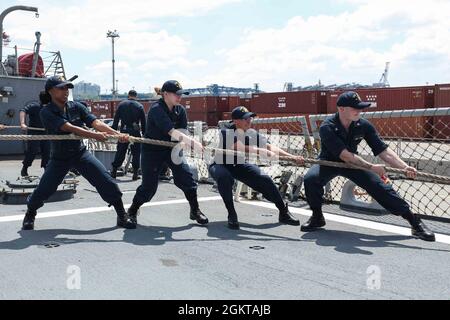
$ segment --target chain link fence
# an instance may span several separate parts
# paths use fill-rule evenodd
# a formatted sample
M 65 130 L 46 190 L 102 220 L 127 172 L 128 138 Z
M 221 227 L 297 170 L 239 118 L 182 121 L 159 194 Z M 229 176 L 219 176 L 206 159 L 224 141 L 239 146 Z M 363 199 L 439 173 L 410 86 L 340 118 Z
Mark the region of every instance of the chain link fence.
M 450 108 L 436 109 L 408 110 L 364 113 L 362 116 L 370 121 L 376 128 L 382 139 L 408 164 L 423 172 L 450 177 L 450 125 L 449 120 Z M 433 182 L 418 181 L 410 180 L 397 175 L 390 175 L 389 178 L 395 190 L 408 202 L 415 213 L 442 218 L 450 218 L 450 202 L 449 198 L 450 186 Z M 343 178 L 336 178 L 329 184 L 326 200 L 335 202 L 341 200 L 343 187 L 347 180 Z M 310 116 L 311 129 L 317 146 L 320 146 L 319 126 L 328 116 L 324 115 Z M 379 158 L 374 157 L 369 146 L 364 141 L 360 144 L 359 151 L 360 155 L 369 162 L 383 164 Z M 355 196 L 358 200 L 368 202 L 372 201 L 365 191 L 356 189 Z
M 449 177 L 450 173 L 450 108 L 392 111 L 363 113 L 362 117 L 366 118 L 375 126 L 381 137 L 405 162 L 423 172 Z M 307 158 L 316 158 L 320 151 L 319 126 L 329 115 L 312 115 L 306 116 L 279 118 L 254 119 L 251 127 L 267 137 L 270 142 L 295 155 L 301 155 Z M 440 218 L 450 218 L 450 202 L 449 197 L 450 185 L 432 182 L 408 180 L 404 177 L 396 175 L 389 175 L 390 182 L 394 188 L 411 206 L 413 212 Z M 272 177 L 279 186 L 284 196 L 290 201 L 305 200 L 303 178 L 309 167 L 297 167 L 287 163 L 277 163 L 273 164 L 261 164 L 263 171 Z M 220 134 L 219 129 L 227 122 L 219 122 L 217 128 L 208 127 L 200 122 L 189 124 L 188 132 L 206 146 L 217 148 L 220 140 Z M 212 182 L 208 170 L 210 159 L 197 155 L 187 154 L 188 163 L 197 170 L 198 181 Z M 342 196 L 342 191 L 347 180 L 339 177 L 330 182 L 326 188 L 325 201 L 335 203 L 340 203 Z M 365 159 L 373 163 L 383 163 L 380 159 L 373 156 L 371 149 L 363 140 L 359 147 L 359 154 Z M 91 150 L 115 151 L 116 146 L 89 141 L 89 146 Z M 357 188 L 353 191 L 355 198 L 364 202 L 371 203 L 372 199 L 365 191 Z
M 362 116 L 370 121 L 375 126 L 381 137 L 405 162 L 423 172 L 450 177 L 450 111 L 450 107 L 441 109 L 408 110 L 364 113 Z M 265 135 L 272 144 L 276 145 L 293 154 L 315 159 L 320 151 L 320 143 L 319 130 L 320 125 L 329 115 L 314 115 L 307 117 L 298 117 L 255 119 L 251 127 Z M 449 185 L 432 182 L 410 180 L 402 176 L 396 175 L 389 175 L 389 179 L 395 189 L 411 206 L 413 212 L 441 218 L 450 218 Z M 283 194 L 290 200 L 305 200 L 303 178 L 309 167 L 296 167 L 286 163 L 262 165 L 263 171 L 270 175 L 280 187 Z M 342 192 L 348 179 L 337 177 L 326 188 L 325 201 L 335 203 L 340 203 L 342 196 Z M 219 139 L 219 128 L 226 123 L 221 121 L 218 128 L 209 128 L 196 131 L 195 136 L 206 145 L 217 147 Z M 190 158 L 189 162 L 198 169 L 199 176 L 204 179 L 209 178 L 208 167 L 208 162 L 203 159 Z M 373 163 L 383 163 L 379 158 L 374 157 L 369 146 L 363 141 L 359 148 L 359 154 L 365 159 Z M 366 191 L 356 188 L 353 193 L 356 199 L 368 203 L 373 201 Z

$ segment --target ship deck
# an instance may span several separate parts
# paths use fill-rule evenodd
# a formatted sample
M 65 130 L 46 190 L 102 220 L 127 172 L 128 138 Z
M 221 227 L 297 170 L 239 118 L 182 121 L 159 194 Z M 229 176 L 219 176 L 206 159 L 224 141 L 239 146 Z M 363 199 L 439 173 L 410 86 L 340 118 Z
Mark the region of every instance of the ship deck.
M 450 293 L 449 282 L 450 240 L 448 224 L 437 222 L 428 223 L 438 233 L 436 243 L 427 243 L 411 237 L 409 230 L 400 218 L 392 216 L 375 217 L 371 215 L 344 213 L 331 204 L 325 207 L 327 222 L 326 229 L 315 233 L 303 233 L 296 227 L 278 224 L 276 207 L 262 201 L 246 201 L 236 204 L 242 229 L 234 232 L 226 227 L 226 210 L 220 197 L 209 185 L 199 185 L 200 206 L 211 222 L 207 227 L 197 225 L 189 220 L 189 207 L 181 192 L 171 183 L 161 183 L 154 199 L 142 209 L 137 230 L 124 230 L 115 227 L 115 214 L 101 199 L 92 186 L 81 177 L 74 200 L 46 204 L 39 212 L 35 231 L 20 231 L 25 205 L 0 205 L 0 299 L 149 299 L 226 300 L 371 299 L 449 299 Z M 21 164 L 19 160 L 0 160 L 0 180 L 15 180 L 20 172 Z M 130 181 L 130 176 L 119 178 L 124 202 L 129 205 L 139 183 Z M 293 204 L 292 210 L 304 224 L 310 214 L 306 205 L 301 202 Z M 36 162 L 29 174 L 41 175 Z M 72 281 L 74 273 L 80 276 L 74 288 Z

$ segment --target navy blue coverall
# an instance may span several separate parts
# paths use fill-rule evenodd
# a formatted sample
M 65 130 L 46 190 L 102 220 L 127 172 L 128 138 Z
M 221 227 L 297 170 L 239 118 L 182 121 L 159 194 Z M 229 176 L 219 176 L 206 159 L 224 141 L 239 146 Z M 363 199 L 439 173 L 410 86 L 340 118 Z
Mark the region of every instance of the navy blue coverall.
M 150 201 L 157 192 L 159 176 L 164 165 L 167 164 L 172 171 L 175 185 L 185 193 L 187 199 L 196 202 L 197 184 L 193 178 L 193 175 L 189 166 L 183 156 L 181 164 L 175 163 L 172 158 L 172 148 L 145 144 L 142 147 L 141 163 L 142 173 L 142 184 L 137 190 L 133 203 L 143 204 Z M 187 126 L 188 122 L 185 108 L 181 105 L 175 106 L 171 112 L 162 98 L 151 107 L 148 114 L 145 138 L 171 142 L 171 138 L 168 133 L 174 129 L 178 129 L 187 130 Z
M 121 201 L 122 194 L 117 184 L 107 171 L 101 162 L 88 152 L 82 141 L 78 140 L 64 140 L 62 141 L 51 141 L 51 154 L 50 161 L 40 181 L 39 185 L 28 199 L 27 205 L 30 210 L 36 211 L 43 206 L 45 201 L 53 194 L 57 191 L 57 189 L 70 169 L 74 168 L 94 186 L 104 201 L 111 205 L 113 205 Z M 82 127 L 85 123 L 88 127 L 92 127 L 92 123 L 96 120 L 95 116 L 89 113 L 88 109 L 84 105 L 74 102 L 67 102 L 64 112 L 58 106 L 51 102 L 41 110 L 40 116 L 48 134 L 53 135 L 66 135 L 71 134 L 60 129 L 64 124 L 69 123 L 75 126 Z
M 282 210 L 285 206 L 282 197 L 277 187 L 270 176 L 262 172 L 260 168 L 253 164 L 245 163 L 245 159 L 236 156 L 222 155 L 217 155 L 215 161 L 210 165 L 209 170 L 210 174 L 217 183 L 219 192 L 227 208 L 233 203 L 233 187 L 235 179 L 242 182 L 251 188 L 259 192 L 268 200 L 274 203 Z M 220 131 L 220 142 L 219 146 L 223 149 L 234 150 L 234 145 L 238 140 L 247 146 L 266 148 L 268 142 L 266 138 L 260 135 L 255 130 L 251 130 L 241 136 L 238 134 L 234 125 L 230 125 Z
M 370 196 L 386 209 L 393 214 L 401 216 L 410 214 L 410 206 L 394 190 L 390 184 L 386 184 L 377 174 L 368 171 L 351 169 L 337 168 L 315 165 L 307 173 L 304 180 L 307 202 L 312 210 L 320 209 L 323 203 L 324 187 L 333 179 L 339 176 L 342 176 L 352 181 L 360 187 L 366 190 Z M 362 140 L 366 141 L 376 157 L 386 150 L 389 147 L 382 141 L 373 125 L 369 121 L 362 119 L 351 124 L 348 132 L 342 125 L 339 118 L 339 112 L 336 115 L 324 121 L 320 128 L 320 136 L 322 149 L 318 159 L 336 162 L 343 162 L 339 156 L 346 148 L 350 153 L 358 154 L 357 149 Z
M 143 106 L 135 100 L 129 99 L 120 103 L 114 117 L 114 121 L 112 127 L 113 129 L 118 130 L 119 126 L 119 122 L 121 123 L 119 132 L 128 134 L 134 137 L 141 137 L 141 131 L 143 134 L 146 130 L 146 125 L 145 112 Z M 128 150 L 129 143 L 118 143 L 114 162 L 112 164 L 113 168 L 120 168 L 125 160 L 127 150 Z M 134 144 L 131 146 L 132 160 L 132 166 L 135 171 L 140 168 L 141 144 Z
M 26 145 L 25 157 L 23 163 L 23 167 L 27 168 L 31 166 L 36 156 L 41 152 L 41 167 L 44 168 L 47 166 L 49 160 L 50 154 L 50 141 L 28 141 Z M 44 128 L 40 116 L 40 111 L 44 107 L 40 104 L 36 102 L 28 105 L 19 111 L 21 111 L 28 115 L 29 119 L 28 123 L 28 127 L 35 128 Z M 27 133 L 29 135 L 42 135 L 44 132 L 33 130 L 28 130 Z

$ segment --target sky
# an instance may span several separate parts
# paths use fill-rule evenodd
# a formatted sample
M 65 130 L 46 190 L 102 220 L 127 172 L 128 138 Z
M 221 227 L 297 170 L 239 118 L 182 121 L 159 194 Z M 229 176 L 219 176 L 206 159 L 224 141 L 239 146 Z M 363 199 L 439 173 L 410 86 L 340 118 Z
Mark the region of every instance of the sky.
M 117 30 L 120 36 L 115 42 L 116 76 L 120 93 L 132 88 L 146 93 L 171 78 L 180 81 L 184 88 L 198 88 L 213 84 L 237 87 L 253 87 L 256 82 L 262 91 L 282 91 L 286 82 L 292 82 L 296 86 L 307 86 L 321 82 L 326 85 L 352 83 L 372 84 L 380 80 L 386 62 L 391 62 L 389 81 L 392 86 L 420 85 L 450 82 L 450 0 L 316 0 L 312 1 L 290 0 L 170 0 L 74 0 L 31 0 L 21 1 L 1 0 L 0 11 L 16 4 L 39 7 L 39 19 L 29 12 L 17 11 L 8 15 L 4 22 L 4 30 L 12 39 L 10 46 L 32 49 L 35 41 L 34 32 L 42 32 L 42 51 L 61 51 L 67 76 L 80 75 L 78 80 L 100 84 L 103 94 L 112 90 L 112 45 L 106 34 L 108 30 Z M 10 49 L 4 49 L 4 54 L 11 53 Z

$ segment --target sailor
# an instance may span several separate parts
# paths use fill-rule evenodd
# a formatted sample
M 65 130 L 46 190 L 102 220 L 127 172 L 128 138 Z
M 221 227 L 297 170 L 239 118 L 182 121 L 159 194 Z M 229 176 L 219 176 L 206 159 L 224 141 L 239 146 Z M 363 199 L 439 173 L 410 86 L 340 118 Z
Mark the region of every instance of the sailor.
M 299 221 L 292 216 L 277 187 L 271 178 L 267 175 L 263 173 L 257 165 L 248 163 L 239 156 L 230 156 L 219 153 L 217 153 L 214 161 L 208 170 L 218 185 L 218 189 L 228 211 L 228 227 L 236 231 L 240 228 L 237 215 L 233 201 L 233 187 L 235 180 L 239 180 L 251 188 L 259 192 L 268 200 L 275 204 L 279 211 L 279 222 L 285 224 L 297 226 L 300 225 Z M 252 120 L 256 115 L 244 107 L 236 107 L 232 113 L 232 121 L 227 127 L 222 129 L 220 133 L 220 141 L 219 148 L 233 150 L 244 150 L 249 153 L 258 154 L 270 157 L 274 159 L 279 156 L 290 157 L 292 161 L 299 165 L 303 165 L 304 161 L 303 157 L 293 155 L 272 144 L 263 136 L 251 128 Z
M 28 208 L 23 223 L 23 230 L 33 230 L 37 211 L 51 195 L 55 193 L 66 175 L 71 168 L 77 169 L 96 189 L 104 201 L 113 206 L 117 214 L 117 226 L 132 229 L 137 228 L 126 214 L 122 201 L 122 194 L 118 186 L 102 164 L 89 153 L 81 140 L 56 140 L 51 142 L 51 158 L 37 188 L 28 199 L 27 204 Z M 128 136 L 115 131 L 92 115 L 85 106 L 79 103 L 68 101 L 69 88 L 73 88 L 73 84 L 58 76 L 54 76 L 48 79 L 45 86 L 46 91 L 50 97 L 51 102 L 41 110 L 40 115 L 44 126 L 50 135 L 65 135 L 74 134 L 103 142 L 107 140 L 109 135 L 118 135 L 121 142 L 128 142 Z M 89 131 L 83 128 L 84 124 L 99 131 L 97 132 Z
M 44 128 L 40 116 L 40 112 L 44 106 L 48 104 L 50 100 L 46 92 L 42 91 L 39 95 L 39 103 L 35 102 L 28 105 L 20 110 L 20 121 L 21 129 L 27 132 L 28 135 L 41 135 L 45 133 L 43 131 L 28 129 L 31 128 Z M 32 164 L 36 156 L 40 151 L 41 155 L 41 168 L 45 168 L 48 163 L 50 155 L 50 141 L 40 140 L 42 141 L 28 141 L 26 145 L 25 157 L 23 162 L 23 166 L 21 172 L 21 176 L 24 177 L 28 176 L 28 169 Z M 26 124 L 26 118 L 27 114 L 29 118 L 28 127 Z
M 408 204 L 396 192 L 391 185 L 383 180 L 386 175 L 385 166 L 368 162 L 358 155 L 357 149 L 362 140 L 366 141 L 375 156 L 379 156 L 383 161 L 392 167 L 402 169 L 407 177 L 413 179 L 417 178 L 417 170 L 409 166 L 381 140 L 374 126 L 368 121 L 361 118 L 361 112 L 372 105 L 371 103 L 363 102 L 357 93 L 350 91 L 342 94 L 337 101 L 338 113 L 325 121 L 320 128 L 320 134 L 322 149 L 318 159 L 330 161 L 341 162 L 360 167 L 367 170 L 345 169 L 316 165 L 311 168 L 306 175 L 304 181 L 307 201 L 313 213 L 311 219 L 300 228 L 303 232 L 314 231 L 325 226 L 326 224 L 322 211 L 324 188 L 331 180 L 339 176 L 345 177 L 367 191 L 369 195 L 392 214 L 401 216 L 408 221 L 412 228 L 412 235 L 426 241 L 435 241 L 435 234 L 429 230 L 417 215 L 413 214 Z
M 192 172 L 184 157 L 182 152 L 176 152 L 177 149 L 169 147 L 144 144 L 142 146 L 141 164 L 142 170 L 142 184 L 137 190 L 128 213 L 135 223 L 137 223 L 137 217 L 139 208 L 145 203 L 151 201 L 158 188 L 159 176 L 164 165 L 167 164 L 171 170 L 173 175 L 175 185 L 182 190 L 190 205 L 190 219 L 196 221 L 202 225 L 208 224 L 208 219 L 200 210 L 197 197 L 197 183 L 194 181 Z M 151 107 L 148 114 L 145 138 L 162 141 L 169 142 L 173 141 L 180 142 L 195 148 L 198 152 L 203 152 L 203 146 L 198 142 L 186 135 L 188 122 L 185 108 L 180 105 L 182 95 L 190 93 L 184 90 L 178 81 L 171 80 L 164 83 L 161 89 L 162 98 Z
M 171 181 L 172 177 L 171 176 L 171 172 L 169 166 L 165 163 L 164 163 L 160 174 L 159 176 L 159 180 L 162 181 Z M 156 87 L 154 88 L 155 92 L 155 99 L 161 99 L 163 96 L 161 92 L 161 88 Z
M 144 107 L 136 101 L 137 99 L 137 92 L 134 90 L 130 90 L 128 94 L 128 99 L 120 103 L 116 112 L 115 113 L 114 121 L 112 127 L 114 130 L 118 130 L 119 124 L 120 121 L 120 132 L 135 137 L 141 137 L 141 132 L 145 134 L 145 129 L 146 123 Z M 117 150 L 114 161 L 112 164 L 112 169 L 111 176 L 116 179 L 117 176 L 117 170 L 123 165 L 129 145 L 129 143 L 121 143 L 119 142 L 117 146 Z M 141 148 L 141 144 L 133 144 L 131 147 L 133 174 L 133 181 L 139 180 L 139 176 Z

